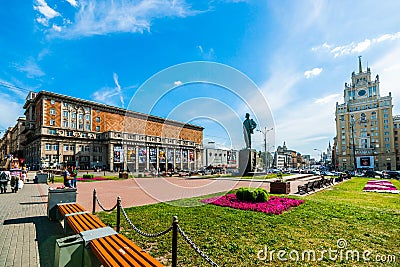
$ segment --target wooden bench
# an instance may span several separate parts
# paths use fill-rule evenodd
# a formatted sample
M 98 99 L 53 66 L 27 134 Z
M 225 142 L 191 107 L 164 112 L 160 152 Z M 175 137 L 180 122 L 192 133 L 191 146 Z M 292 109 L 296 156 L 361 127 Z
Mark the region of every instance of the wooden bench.
M 63 219 L 67 214 L 72 214 L 86 211 L 84 207 L 77 203 L 59 203 L 61 204 L 57 204 L 59 213 Z
M 114 230 L 104 224 L 100 219 L 86 211 L 84 207 L 77 203 L 63 203 L 58 205 L 58 210 L 60 214 L 64 219 L 64 230 L 66 235 L 73 234 L 80 234 L 89 246 L 91 252 L 85 252 L 87 256 L 85 256 L 88 262 L 93 262 L 92 256 L 96 258 L 95 262 L 99 261 L 102 265 L 107 267 L 120 266 L 164 266 L 150 255 L 137 246 L 137 245 L 124 236 L 115 232 Z
M 103 266 L 107 267 L 122 266 L 164 266 L 150 255 L 144 251 L 131 241 L 121 234 L 117 234 L 108 236 L 95 239 L 90 242 L 90 247 L 92 251 L 103 265 Z
M 65 234 L 67 235 L 71 233 L 78 234 L 85 231 L 100 228 L 106 227 L 106 226 L 100 219 L 93 215 L 89 213 L 79 213 L 81 214 L 76 214 L 66 215 L 64 224 Z

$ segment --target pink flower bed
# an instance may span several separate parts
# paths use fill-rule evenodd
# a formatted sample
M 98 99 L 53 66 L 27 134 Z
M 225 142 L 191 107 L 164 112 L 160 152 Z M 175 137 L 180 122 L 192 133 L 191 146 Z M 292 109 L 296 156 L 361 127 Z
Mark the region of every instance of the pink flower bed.
M 250 202 L 241 201 L 237 199 L 235 194 L 227 194 L 229 195 L 213 197 L 208 199 L 201 200 L 201 202 L 225 207 L 229 207 L 237 209 L 255 211 L 273 214 L 277 215 L 282 213 L 288 210 L 292 207 L 296 207 L 304 203 L 304 200 L 300 200 L 287 198 L 283 198 L 272 196 L 270 198 L 267 202 L 256 203 Z
M 390 181 L 386 180 L 369 180 L 365 186 L 363 190 L 365 192 L 370 192 L 389 193 L 394 193 L 398 194 L 400 192 L 399 191 Z

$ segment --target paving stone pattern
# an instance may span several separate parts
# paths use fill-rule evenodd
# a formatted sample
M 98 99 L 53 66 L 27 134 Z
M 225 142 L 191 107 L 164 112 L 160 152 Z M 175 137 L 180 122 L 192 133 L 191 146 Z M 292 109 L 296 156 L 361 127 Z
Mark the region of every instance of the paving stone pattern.
M 45 184 L 35 184 L 27 182 L 22 189 L 16 193 L 12 193 L 9 184 L 7 194 L 0 194 L 0 267 L 11 266 L 53 266 L 54 261 L 55 239 L 62 237 L 62 229 L 60 223 L 49 221 L 47 217 L 47 191 L 48 186 Z M 33 177 L 28 176 L 32 182 Z

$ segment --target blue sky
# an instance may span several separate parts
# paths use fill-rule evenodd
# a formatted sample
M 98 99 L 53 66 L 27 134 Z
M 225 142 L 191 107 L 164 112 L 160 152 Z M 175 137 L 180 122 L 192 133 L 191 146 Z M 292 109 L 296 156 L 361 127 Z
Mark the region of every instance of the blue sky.
M 205 126 L 204 137 L 223 145 L 240 149 L 244 144 L 240 128 L 245 112 L 249 111 L 262 129 L 275 128 L 268 135 L 269 147 L 281 145 L 284 140 L 289 148 L 317 157 L 319 153 L 314 148 L 324 150 L 335 135 L 335 102 L 342 103 L 344 83 L 350 81 L 351 72 L 358 69 L 358 56 L 362 55 L 363 67 L 370 66 L 373 76 L 380 74 L 382 96 L 391 92 L 394 99 L 394 114 L 400 114 L 400 89 L 398 75 L 400 68 L 400 1 L 385 1 L 379 4 L 375 1 L 293 1 L 229 0 L 199 1 L 125 0 L 103 1 L 81 0 L 36 0 L 32 1 L 3 1 L 0 13 L 0 84 L 7 86 L 0 86 L 0 131 L 14 125 L 17 117 L 23 114 L 22 107 L 28 90 L 45 90 L 104 103 Z M 197 80 L 196 70 L 178 69 L 163 80 L 157 78 L 164 70 L 183 63 L 211 61 L 226 67 L 226 75 L 221 72 L 222 77 L 213 77 L 214 68 L 209 69 L 211 78 L 205 83 L 206 68 Z M 253 147 L 260 150 L 263 146 L 262 133 L 256 132 L 253 136 Z M 146 105 L 150 95 L 156 96 L 157 102 Z M 238 79 L 245 82 L 246 77 L 252 82 L 236 83 Z M 237 71 L 232 75 L 230 68 Z

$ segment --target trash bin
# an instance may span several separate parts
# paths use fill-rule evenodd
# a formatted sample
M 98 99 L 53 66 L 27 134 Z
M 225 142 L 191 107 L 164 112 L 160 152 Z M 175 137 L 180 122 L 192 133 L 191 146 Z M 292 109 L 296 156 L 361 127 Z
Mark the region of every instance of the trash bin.
M 48 178 L 48 174 L 46 173 L 42 174 L 44 173 L 40 174 L 37 174 L 36 177 L 36 183 L 47 183 Z
M 78 235 L 71 236 L 65 237 L 56 240 L 55 254 L 54 263 L 54 267 L 62 267 L 66 266 L 73 267 L 78 267 L 83 266 L 84 244 L 84 240 Z
M 54 220 L 63 219 L 58 217 L 57 206 L 57 204 L 64 203 L 72 203 L 76 202 L 76 196 L 77 192 L 76 188 L 75 188 L 53 189 L 49 188 L 48 193 L 48 198 L 47 215 L 49 219 L 50 220 Z

